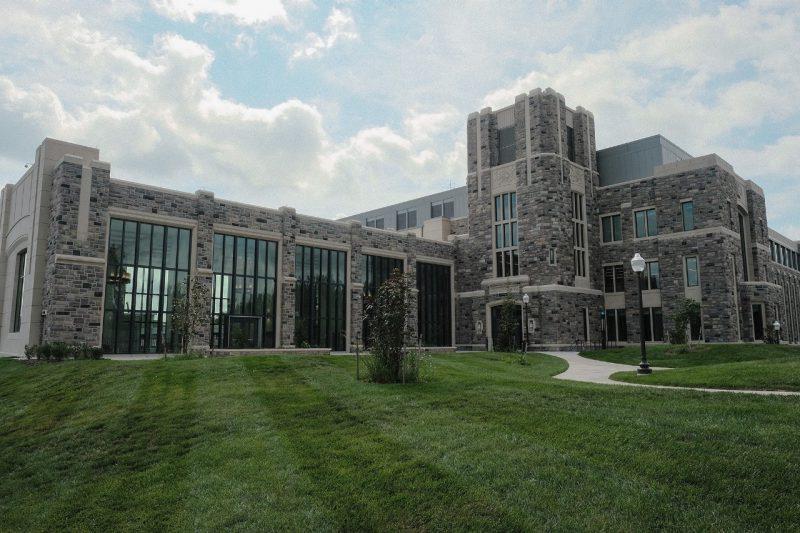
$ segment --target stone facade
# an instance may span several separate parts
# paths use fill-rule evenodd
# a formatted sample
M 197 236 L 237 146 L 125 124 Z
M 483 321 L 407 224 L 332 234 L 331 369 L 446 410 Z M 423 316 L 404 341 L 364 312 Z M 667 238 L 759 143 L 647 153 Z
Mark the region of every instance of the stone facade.
M 703 339 L 709 342 L 753 341 L 758 335 L 752 309 L 763 309 L 763 327 L 781 321 L 784 341 L 800 342 L 800 270 L 775 261 L 773 232 L 769 231 L 763 192 L 757 185 L 740 177 L 716 154 L 659 166 L 650 177 L 603 186 L 598 173 L 593 114 L 580 107 L 568 108 L 563 96 L 549 88 L 519 95 L 511 106 L 494 112 L 489 107 L 467 117 L 467 216 L 449 221 L 442 239 L 421 238 L 418 233 L 369 228 L 356 221 L 333 221 L 306 216 L 289 207 L 274 209 L 217 199 L 212 192 L 184 193 L 111 178 L 110 165 L 90 158 L 99 153 L 83 150 L 84 156 L 64 155 L 44 177 L 47 196 L 44 245 L 35 255 L 42 264 L 41 323 L 29 331 L 42 333 L 28 343 L 54 340 L 100 344 L 102 335 L 109 219 L 118 218 L 185 228 L 192 232 L 190 274 L 211 286 L 215 232 L 277 242 L 278 259 L 275 320 L 276 348 L 295 349 L 296 248 L 301 244 L 346 252 L 346 349 L 361 343 L 365 253 L 403 259 L 406 271 L 414 277 L 419 261 L 451 266 L 452 345 L 472 349 L 493 346 L 491 309 L 509 297 L 521 304 L 524 294 L 530 301 L 525 313 L 532 347 L 561 348 L 599 342 L 604 333 L 603 310 L 625 309 L 628 342 L 639 341 L 638 286 L 628 261 L 637 252 L 660 265 L 659 289 L 643 291 L 645 307 L 660 308 L 665 333 L 673 328 L 671 317 L 682 297 L 701 302 Z M 515 193 L 518 271 L 500 278 L 495 252 L 495 196 Z M 656 209 L 657 234 L 635 238 L 635 210 Z M 604 293 L 604 266 L 622 265 L 625 289 L 615 293 Z M 602 242 L 602 217 L 606 215 L 620 216 L 621 240 Z M 691 287 L 686 283 L 686 257 L 697 258 L 700 284 Z M 680 202 L 692 201 L 694 226 L 685 229 Z M 514 148 L 501 157 L 499 142 L 512 126 Z M 209 347 L 210 331 L 192 340 L 195 346 Z M 800 254 L 797 243 L 781 237 L 782 246 Z M 8 264 L 13 245 L 9 242 L 4 264 Z M 21 240 L 15 237 L 12 251 L 18 251 Z M 416 328 L 416 307 L 409 323 Z M 10 299 L 7 282 L 4 299 Z M 9 209 L 7 197 L 0 204 Z

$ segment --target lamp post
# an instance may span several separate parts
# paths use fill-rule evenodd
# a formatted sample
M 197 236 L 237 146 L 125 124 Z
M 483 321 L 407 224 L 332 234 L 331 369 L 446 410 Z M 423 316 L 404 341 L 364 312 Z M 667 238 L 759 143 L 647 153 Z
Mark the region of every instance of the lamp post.
M 633 271 L 637 274 L 638 282 L 638 295 L 640 322 L 640 341 L 641 361 L 637 373 L 640 374 L 650 374 L 652 371 L 646 357 L 646 349 L 644 333 L 645 329 L 645 318 L 643 309 L 642 288 L 642 277 L 646 264 L 644 258 L 637 252 L 631 260 L 631 266 Z
M 529 331 L 528 322 L 529 310 L 528 312 L 530 299 L 527 293 L 523 295 L 524 322 L 525 328 L 524 352 L 526 355 L 529 342 Z
M 775 334 L 775 342 L 776 344 L 780 344 L 780 329 L 781 325 L 779 321 L 775 320 L 773 323 L 773 327 Z

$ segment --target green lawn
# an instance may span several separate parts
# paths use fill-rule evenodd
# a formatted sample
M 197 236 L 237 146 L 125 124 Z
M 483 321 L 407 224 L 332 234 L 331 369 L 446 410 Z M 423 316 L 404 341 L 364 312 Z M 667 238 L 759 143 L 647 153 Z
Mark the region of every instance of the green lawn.
M 723 388 L 800 391 L 800 346 L 760 344 L 696 344 L 689 353 L 683 353 L 676 347 L 663 345 L 648 347 L 648 358 L 651 365 L 657 367 L 667 367 L 673 369 L 657 371 L 648 376 L 639 376 L 634 372 L 615 373 L 611 378 L 623 381 L 664 385 Z M 606 361 L 638 365 L 640 358 L 638 345 L 618 349 L 583 352 L 583 356 Z
M 122 529 L 312 529 L 639 530 L 643 529 L 788 530 L 800 528 L 800 402 L 795 398 L 711 394 L 582 384 L 551 379 L 567 365 L 557 358 L 532 354 L 529 366 L 520 366 L 514 357 L 485 354 L 435 355 L 428 382 L 417 385 L 377 385 L 355 382 L 353 358 L 284 356 L 134 362 L 84 361 L 28 366 L 16 361 L 0 361 L 0 522 L 3 530 Z

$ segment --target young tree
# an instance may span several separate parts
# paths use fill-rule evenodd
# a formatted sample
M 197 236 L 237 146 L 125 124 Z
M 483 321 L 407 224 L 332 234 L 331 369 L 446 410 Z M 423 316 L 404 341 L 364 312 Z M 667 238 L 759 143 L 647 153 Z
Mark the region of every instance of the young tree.
M 678 302 L 676 309 L 671 318 L 674 324 L 674 328 L 670 335 L 670 340 L 671 344 L 687 344 L 688 340 L 687 330 L 692 323 L 696 324 L 700 324 L 700 305 L 697 301 L 686 298 L 681 298 Z
M 365 315 L 369 323 L 370 336 L 369 340 L 371 356 L 367 359 L 367 368 L 371 381 L 383 383 L 406 381 L 417 381 L 417 374 L 409 375 L 406 371 L 404 363 L 406 339 L 412 333 L 408 321 L 411 309 L 409 295 L 411 286 L 408 277 L 395 269 L 391 275 L 378 289 L 373 298 L 365 302 Z M 411 368 L 418 368 L 415 364 Z
M 504 352 L 513 352 L 516 348 L 516 337 L 519 327 L 517 311 L 518 306 L 511 297 L 506 297 L 501 304 L 501 308 L 497 334 L 493 344 L 495 351 Z
M 178 336 L 180 344 L 180 352 L 184 354 L 188 353 L 189 342 L 192 337 L 202 334 L 203 330 L 209 328 L 210 298 L 209 290 L 206 285 L 202 283 L 198 277 L 194 276 L 190 281 L 185 281 L 180 284 L 173 305 L 172 321 L 173 325 L 173 332 Z

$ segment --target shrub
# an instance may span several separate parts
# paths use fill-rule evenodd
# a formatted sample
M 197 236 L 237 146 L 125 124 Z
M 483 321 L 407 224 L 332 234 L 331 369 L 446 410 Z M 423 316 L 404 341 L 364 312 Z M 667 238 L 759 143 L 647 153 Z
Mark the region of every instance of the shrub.
M 30 360 L 34 357 L 40 361 L 61 361 L 68 358 L 81 359 L 101 359 L 104 353 L 102 347 L 92 346 L 85 343 L 73 344 L 57 341 L 41 344 L 43 345 L 26 345 L 25 350 L 26 359 Z
M 408 322 L 412 305 L 408 297 L 410 290 L 410 280 L 396 268 L 389 278 L 379 287 L 374 296 L 366 302 L 365 313 L 370 329 L 370 355 L 366 360 L 367 371 L 370 380 L 378 383 L 414 382 L 419 380 L 421 362 L 418 353 L 409 354 L 405 349 L 407 339 L 411 332 Z
M 24 349 L 24 353 L 26 357 L 29 361 L 35 357 L 38 358 L 38 345 L 26 345 Z
M 670 343 L 675 344 L 687 344 L 688 339 L 687 334 L 687 330 L 691 322 L 697 323 L 700 319 L 700 304 L 694 300 L 685 298 L 681 298 L 678 303 L 676 310 L 671 317 L 674 324 L 674 329 L 670 332 L 669 337 Z

